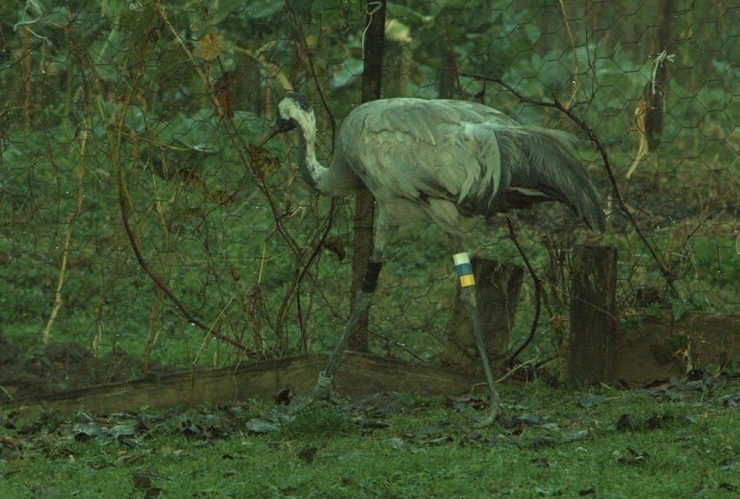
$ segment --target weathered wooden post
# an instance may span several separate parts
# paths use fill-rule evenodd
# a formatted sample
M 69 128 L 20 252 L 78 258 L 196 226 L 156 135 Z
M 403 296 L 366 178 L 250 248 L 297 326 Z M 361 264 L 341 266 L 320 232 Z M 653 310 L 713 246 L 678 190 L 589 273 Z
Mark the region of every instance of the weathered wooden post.
M 478 257 L 473 257 L 471 262 L 474 272 L 480 321 L 490 361 L 494 370 L 501 367 L 506 358 L 523 276 L 523 269 L 516 265 Z M 442 361 L 456 369 L 467 371 L 474 370 L 479 367 L 478 353 L 472 330 L 472 324 L 460 300 L 456 299 L 451 320 L 448 327 L 447 346 Z
M 617 251 L 613 247 L 579 246 L 574 248 L 571 271 L 571 281 L 570 332 L 565 336 L 561 351 L 565 361 L 561 379 L 570 387 L 609 381 L 611 373 L 613 347 L 618 325 L 616 307 Z

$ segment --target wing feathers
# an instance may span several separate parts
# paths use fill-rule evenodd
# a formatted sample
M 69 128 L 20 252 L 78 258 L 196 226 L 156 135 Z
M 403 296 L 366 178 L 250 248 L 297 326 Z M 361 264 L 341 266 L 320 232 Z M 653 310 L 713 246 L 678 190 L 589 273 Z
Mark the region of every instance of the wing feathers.
M 439 200 L 445 207 L 453 203 L 462 216 L 478 215 L 488 216 L 507 207 L 507 189 L 512 194 L 509 199 L 520 201 L 530 198 L 534 200 L 555 199 L 573 208 L 584 221 L 595 230 L 604 230 L 605 219 L 597 194 L 582 164 L 574 154 L 575 137 L 564 132 L 537 127 L 524 126 L 496 110 L 480 104 L 458 101 L 407 99 L 386 99 L 365 104 L 354 110 L 345 121 L 339 135 L 337 153 L 373 193 L 379 202 L 394 206 L 414 207 L 446 226 L 449 222 L 449 210 L 445 208 L 445 221 L 438 220 L 439 206 L 430 200 Z M 398 212 L 395 218 L 403 220 L 407 214 Z M 395 203 L 400 198 L 412 203 Z M 534 191 L 542 194 L 529 196 Z

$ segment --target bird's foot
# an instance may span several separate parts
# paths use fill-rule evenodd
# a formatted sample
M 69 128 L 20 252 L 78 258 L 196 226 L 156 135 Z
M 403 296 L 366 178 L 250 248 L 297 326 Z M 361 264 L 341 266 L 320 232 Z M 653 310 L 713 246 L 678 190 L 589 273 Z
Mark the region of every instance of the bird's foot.
M 484 418 L 473 423 L 472 427 L 477 429 L 486 428 L 492 425 L 495 421 L 497 414 L 497 408 L 492 408 L 488 416 Z
M 337 399 L 337 395 L 333 388 L 333 377 L 328 377 L 324 375 L 324 372 L 321 372 L 316 385 L 308 396 L 297 404 L 292 405 L 289 411 L 292 414 L 299 413 L 315 403 L 315 402 L 325 400 L 336 404 Z
M 490 403 L 490 408 L 488 416 L 482 419 L 477 421 L 472 424 L 473 427 L 479 429 L 488 427 L 494 424 L 495 421 L 498 414 L 499 405 L 499 401 L 498 394 L 494 391 L 494 396 L 492 396 Z

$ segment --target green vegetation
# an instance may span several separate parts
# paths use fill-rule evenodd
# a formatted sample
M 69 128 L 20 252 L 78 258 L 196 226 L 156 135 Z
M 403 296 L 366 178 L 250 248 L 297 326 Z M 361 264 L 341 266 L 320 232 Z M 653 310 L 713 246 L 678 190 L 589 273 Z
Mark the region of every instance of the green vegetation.
M 608 498 L 735 497 L 740 486 L 738 472 L 740 449 L 737 408 L 740 398 L 737 380 L 706 380 L 689 386 L 678 384 L 637 392 L 604 391 L 597 393 L 567 394 L 535 382 L 502 394 L 509 402 L 495 429 L 471 430 L 470 422 L 481 414 L 474 410 L 479 400 L 463 398 L 449 401 L 384 394 L 335 407 L 318 407 L 276 428 L 263 424 L 275 414 L 261 401 L 242 406 L 216 407 L 168 414 L 141 412 L 96 418 L 80 413 L 71 422 L 51 414 L 39 421 L 27 421 L 4 414 L 5 436 L 0 444 L 3 466 L 0 472 L 1 497 L 73 496 L 78 497 L 408 497 L 601 497 Z

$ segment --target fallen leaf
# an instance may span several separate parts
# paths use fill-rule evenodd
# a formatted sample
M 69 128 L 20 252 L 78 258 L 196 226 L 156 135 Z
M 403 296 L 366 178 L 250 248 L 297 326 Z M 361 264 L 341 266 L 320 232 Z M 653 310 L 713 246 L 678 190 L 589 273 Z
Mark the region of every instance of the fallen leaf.
M 600 405 L 604 402 L 604 398 L 602 396 L 590 394 L 586 396 L 579 399 L 578 402 L 579 405 L 584 408 L 588 408 Z
M 640 429 L 641 424 L 638 418 L 632 415 L 628 414 L 622 414 L 619 419 L 616 425 L 616 429 L 622 431 L 629 430 L 634 431 Z
M 647 460 L 650 455 L 645 452 L 638 452 L 631 448 L 627 448 L 627 454 L 620 456 L 617 460 L 620 464 L 639 465 L 643 464 Z
M 298 452 L 298 456 L 301 460 L 305 462 L 310 464 L 314 461 L 317 451 L 317 447 L 307 447 Z
M 291 404 L 292 392 L 292 388 L 286 388 L 281 390 L 275 395 L 274 400 L 275 404 L 280 405 L 285 405 L 287 406 Z
M 132 478 L 133 482 L 134 488 L 139 489 L 146 489 L 150 487 L 152 483 L 151 477 L 146 473 L 135 473 Z
M 565 431 L 562 434 L 566 441 L 574 441 L 579 440 L 585 438 L 589 436 L 589 432 L 585 428 L 580 430 Z
M 280 426 L 274 423 L 268 421 L 262 418 L 258 417 L 247 421 L 245 425 L 247 430 L 252 433 L 261 434 L 267 433 L 279 430 Z
M 409 445 L 405 440 L 399 437 L 393 437 L 389 439 L 391 443 L 393 449 L 400 450 L 404 450 L 408 449 Z

